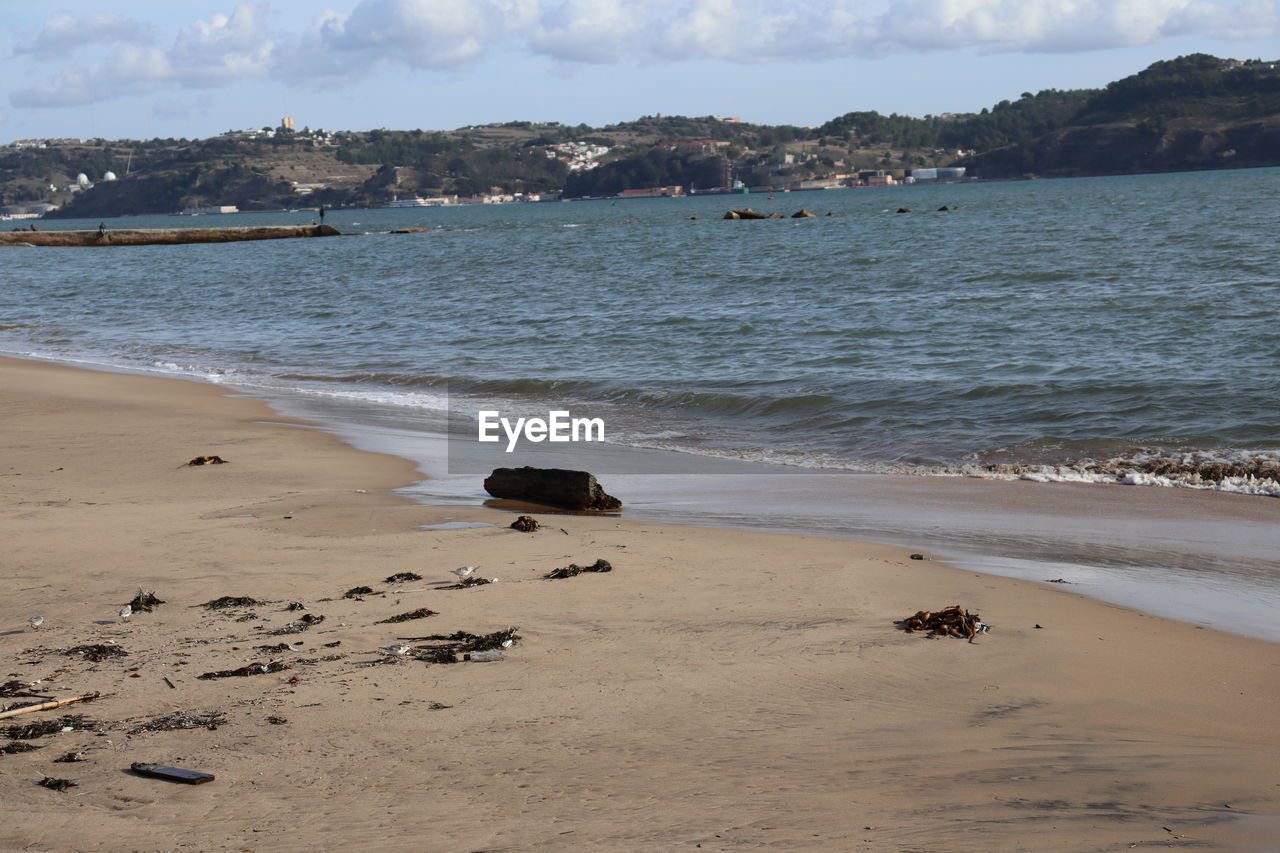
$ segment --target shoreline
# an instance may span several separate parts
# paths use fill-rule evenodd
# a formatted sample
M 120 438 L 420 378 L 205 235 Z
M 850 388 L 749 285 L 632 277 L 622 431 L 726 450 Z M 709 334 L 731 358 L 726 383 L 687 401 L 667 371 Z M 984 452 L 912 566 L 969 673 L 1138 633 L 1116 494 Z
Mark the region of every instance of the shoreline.
M 359 849 L 374 832 L 385 850 L 419 850 L 425 834 L 441 849 L 548 850 L 720 849 L 867 850 L 944 845 L 949 851 L 1026 850 L 1049 853 L 1183 842 L 1204 850 L 1265 851 L 1280 820 L 1280 799 L 1272 780 L 1280 739 L 1270 722 L 1280 691 L 1276 645 L 1155 618 L 1057 589 L 907 559 L 904 550 L 834 539 L 675 526 L 619 518 L 545 515 L 545 530 L 526 535 L 495 527 L 421 530 L 447 521 L 497 520 L 493 509 L 419 506 L 395 491 L 417 473 L 411 461 L 354 449 L 332 433 L 211 385 L 0 359 L 9 461 L 2 472 L 14 589 L 1 605 L 0 647 L 11 679 L 43 679 L 45 690 L 113 694 L 79 709 L 105 728 L 56 734 L 46 750 L 0 758 L 0 788 L 17 815 L 0 830 L 0 847 L 109 850 L 146 829 L 148 846 L 169 849 Z M 522 638 L 498 665 L 379 663 L 375 649 L 398 636 L 518 627 Z M 292 672 L 218 681 L 195 680 L 195 672 L 242 665 L 289 615 L 288 600 L 328 619 L 295 639 L 316 662 L 282 651 Z M 903 634 L 892 621 L 955 602 L 979 612 L 994 630 L 973 644 Z M 209 786 L 180 790 L 119 771 L 133 761 L 172 763 L 218 774 Z M 217 709 L 229 714 L 225 727 L 131 734 L 132 719 Z M 53 649 L 112 638 L 131 655 L 94 664 L 56 655 Z M 113 612 L 141 584 L 171 603 L 122 625 Z M 194 606 L 222 594 L 271 600 L 245 620 Z M 555 582 L 538 580 L 550 568 L 605 557 L 616 571 Z M 502 582 L 468 591 L 433 588 L 465 562 Z M 440 613 L 423 624 L 377 625 L 383 617 L 425 605 Z M 35 785 L 41 774 L 77 778 L 80 786 L 63 796 Z M 89 750 L 89 762 L 55 766 L 50 759 L 72 747 Z M 425 579 L 399 588 L 379 579 L 408 569 Z M 185 460 L 216 453 L 232 464 L 187 469 Z M 48 621 L 38 634 L 21 626 L 39 608 Z M 362 598 L 341 595 L 360 583 L 378 588 Z
M 261 401 L 285 419 L 294 418 L 323 430 L 352 447 L 409 461 L 415 472 L 396 492 L 423 506 L 482 509 L 491 498 L 480 489 L 481 468 L 524 464 L 588 469 L 628 495 L 626 518 L 720 530 L 760 530 L 787 535 L 831 537 L 928 551 L 960 569 L 1040 583 L 1065 582 L 1072 592 L 1160 617 L 1280 643 L 1280 626 L 1269 617 L 1280 604 L 1280 565 L 1273 559 L 1279 545 L 1280 505 L 1248 495 L 1213 490 L 1078 483 L 1054 483 L 802 469 L 612 444 L 575 446 L 569 451 L 537 450 L 532 457 L 513 462 L 500 453 L 454 457 L 440 413 L 338 398 L 116 365 L 0 355 L 13 361 L 211 386 L 226 394 Z M 477 476 L 452 475 L 440 461 L 448 457 Z M 753 493 L 775 496 L 764 504 L 748 496 Z M 639 469 L 655 472 L 656 476 L 628 474 Z

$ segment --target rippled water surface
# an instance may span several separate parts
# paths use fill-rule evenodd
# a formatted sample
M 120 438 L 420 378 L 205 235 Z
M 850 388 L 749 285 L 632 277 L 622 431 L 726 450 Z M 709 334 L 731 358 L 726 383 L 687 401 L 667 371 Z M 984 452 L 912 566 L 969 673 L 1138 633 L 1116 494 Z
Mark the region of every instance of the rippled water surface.
M 780 194 L 772 202 L 759 195 L 396 211 L 336 211 L 327 221 L 355 237 L 216 245 L 0 250 L 0 350 L 216 377 L 225 381 L 424 407 L 486 399 L 516 410 L 544 410 L 552 404 L 606 417 L 614 441 L 799 464 L 869 469 L 1002 462 L 1055 464 L 1122 453 L 1131 446 L 1262 454 L 1280 448 L 1280 250 L 1274 233 L 1280 204 L 1280 169 Z M 115 228 L 303 223 L 310 213 L 112 220 Z M 788 215 L 804 206 L 818 218 L 723 222 L 726 208 L 747 205 Z M 376 234 L 403 226 L 429 226 L 428 234 Z M 87 227 L 87 223 L 44 223 L 44 228 Z

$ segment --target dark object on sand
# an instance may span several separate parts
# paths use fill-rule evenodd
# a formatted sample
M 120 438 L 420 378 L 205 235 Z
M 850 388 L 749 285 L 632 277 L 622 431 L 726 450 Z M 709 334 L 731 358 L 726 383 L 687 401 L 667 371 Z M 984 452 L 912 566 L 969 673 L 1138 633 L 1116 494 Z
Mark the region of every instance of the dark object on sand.
M 521 532 L 532 532 L 538 530 L 541 526 L 539 522 L 531 516 L 525 515 L 520 515 L 510 526 L 511 528 Z
M 214 774 L 168 766 L 148 763 L 136 762 L 130 765 L 130 769 L 141 775 L 190 784 L 201 784 L 215 780 Z
M 439 663 L 446 664 L 459 662 L 459 655 L 465 656 L 472 653 L 500 651 L 519 642 L 520 638 L 517 631 L 515 626 L 485 635 L 476 635 L 462 630 L 450 635 L 430 635 L 425 637 L 407 638 L 398 638 L 403 640 L 436 642 L 438 645 L 414 648 L 411 653 L 414 658 L 429 663 Z
M 444 664 L 452 664 L 458 662 L 457 654 L 454 649 L 444 646 L 412 650 L 411 655 L 416 659 L 427 663 Z
M 238 597 L 224 596 L 205 603 L 201 606 L 207 609 L 224 609 L 238 607 L 250 607 L 264 603 L 249 597 Z
M 924 555 L 917 553 L 912 553 L 909 558 L 912 560 L 923 560 L 925 559 Z
M 906 632 L 925 631 L 932 635 L 950 636 L 965 638 L 972 642 L 977 634 L 986 632 L 989 626 L 983 623 L 978 614 L 961 609 L 959 605 L 954 605 L 938 611 L 919 611 L 901 623 Z
M 489 494 L 497 498 L 514 499 L 573 510 L 618 510 L 623 505 L 621 501 L 605 493 L 594 477 L 589 472 L 560 469 L 545 469 L 526 466 L 519 468 L 497 468 L 484 480 L 484 487 Z
M 399 572 L 386 578 L 384 582 L 388 584 L 416 581 L 421 581 L 423 577 L 413 572 Z
M 227 461 L 216 455 L 197 456 L 189 461 L 185 466 L 196 466 L 220 464 L 227 464 Z
M 207 672 L 200 675 L 196 678 L 203 680 L 219 679 L 229 677 L 242 677 L 279 672 L 291 668 L 286 664 L 280 661 L 272 661 L 266 664 L 260 663 L 250 664 L 239 668 L 227 670 Z
M 159 599 L 154 593 L 140 588 L 137 595 L 129 602 L 132 609 L 132 613 L 145 612 L 151 612 L 155 607 L 165 603 L 164 601 Z
M 129 731 L 131 735 L 154 732 L 178 730 L 207 729 L 211 731 L 228 722 L 227 716 L 224 712 L 216 711 L 206 713 L 186 711 L 178 711 L 172 713 L 154 717 L 142 723 Z
M 454 590 L 490 584 L 494 582 L 494 579 L 475 577 L 469 577 L 457 583 L 439 587 L 439 589 L 446 590 Z
M 365 586 L 360 586 L 347 590 L 343 595 L 343 597 L 348 599 L 357 598 L 364 595 L 372 594 L 374 591 L 371 587 Z
M 26 682 L 17 680 L 12 680 L 0 685 L 0 697 L 32 697 L 43 696 L 44 694 L 33 692 L 30 684 Z
M 88 756 L 87 752 L 80 750 L 65 753 L 53 761 L 56 763 L 74 763 L 88 760 Z
M 270 634 L 276 636 L 303 633 L 313 626 L 324 621 L 325 617 L 322 615 L 315 615 L 308 613 L 303 615 L 300 619 L 288 623 L 280 629 L 270 632 Z
M 612 571 L 613 567 L 607 560 L 599 559 L 591 565 L 584 567 L 573 564 L 569 566 L 556 569 L 544 575 L 544 579 L 560 579 L 572 577 L 589 572 L 602 573 Z
M 379 620 L 376 624 L 391 624 L 420 619 L 436 615 L 437 613 L 427 608 L 423 607 L 416 610 L 390 617 L 383 620 Z
M 273 725 L 282 725 L 288 723 L 288 719 L 282 716 L 272 715 L 265 718 L 266 722 Z
M 127 656 L 128 652 L 120 646 L 112 644 L 89 644 L 72 647 L 62 652 L 68 656 L 82 656 L 86 660 L 93 662 L 100 662 L 109 657 L 116 657 Z
M 292 602 L 286 606 L 285 610 L 291 612 L 305 610 L 305 606 L 299 602 Z
M 77 782 L 67 779 L 62 779 L 45 776 L 36 784 L 56 791 L 63 792 L 70 788 L 78 786 Z
M 8 743 L 0 746 L 0 754 L 14 754 L 35 751 L 44 747 L 29 744 L 18 741 L 12 741 Z

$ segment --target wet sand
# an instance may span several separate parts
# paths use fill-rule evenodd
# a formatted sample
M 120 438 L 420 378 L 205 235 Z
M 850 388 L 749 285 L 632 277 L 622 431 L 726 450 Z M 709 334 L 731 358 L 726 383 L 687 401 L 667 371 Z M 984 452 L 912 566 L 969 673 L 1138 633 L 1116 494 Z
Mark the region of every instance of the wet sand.
M 197 384 L 5 360 L 0 367 L 5 454 L 0 469 L 9 589 L 0 602 L 2 680 L 32 681 L 55 698 L 101 690 L 103 700 L 66 709 L 102 723 L 99 731 L 69 731 L 32 741 L 44 750 L 0 757 L 0 792 L 10 806 L 0 828 L 0 849 L 75 850 L 635 850 L 1094 851 L 1149 847 L 1262 852 L 1280 824 L 1275 708 L 1280 697 L 1280 647 L 1091 601 L 1073 591 L 963 571 L 892 548 L 838 540 L 536 513 L 547 527 L 530 535 L 505 529 L 514 515 L 477 507 L 415 506 L 394 491 L 417 478 L 411 462 L 352 449 L 321 429 L 274 415 L 265 404 Z M 384 662 L 377 649 L 404 637 L 511 627 L 523 638 L 497 663 Z M 972 643 L 903 634 L 893 623 L 917 610 L 957 603 L 981 613 L 994 630 Z M 179 710 L 228 715 L 219 728 L 130 734 L 144 719 Z M 139 760 L 214 772 L 217 782 L 189 787 L 136 777 L 126 769 Z M 208 681 L 196 675 L 279 658 L 291 667 L 283 672 Z M 539 580 L 550 568 L 607 558 L 616 571 L 558 581 Z M 121 624 L 115 613 L 142 585 L 168 603 Z M 131 654 L 93 664 L 57 650 L 113 640 Z M 463 563 L 500 582 L 455 592 L 437 589 Z M 270 603 L 225 612 L 195 605 L 228 594 Z M 326 618 L 303 634 L 268 636 L 303 612 Z M 397 625 L 376 622 L 423 606 L 439 615 Z M 77 780 L 64 794 L 34 784 L 44 775 Z M 258 653 L 254 646 L 299 641 L 303 652 Z M 215 453 L 231 464 L 190 468 L 183 461 Z M 88 761 L 59 765 L 53 757 L 85 748 Z M 408 570 L 424 580 L 391 586 L 382 579 Z M 420 530 L 453 521 L 494 526 Z M 47 620 L 38 633 L 25 625 L 38 612 Z M 361 584 L 375 594 L 343 598 Z

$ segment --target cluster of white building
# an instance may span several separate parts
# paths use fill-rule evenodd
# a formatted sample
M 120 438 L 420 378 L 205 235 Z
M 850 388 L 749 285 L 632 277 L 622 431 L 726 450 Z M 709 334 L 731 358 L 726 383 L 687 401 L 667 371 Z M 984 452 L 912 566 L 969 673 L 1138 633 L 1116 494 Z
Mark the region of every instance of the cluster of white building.
M 585 142 L 576 141 L 553 145 L 546 148 L 546 154 L 549 159 L 557 159 L 566 164 L 570 171 L 584 171 L 596 168 L 600 165 L 598 159 L 608 154 L 610 150 L 608 146 L 597 145 Z
M 30 138 L 16 140 L 12 142 L 10 147 L 17 149 L 45 149 L 52 146 L 79 145 L 83 143 L 83 140 L 79 138 Z

